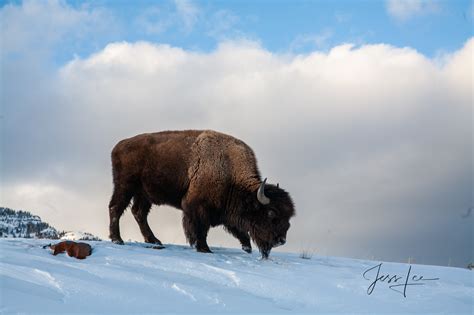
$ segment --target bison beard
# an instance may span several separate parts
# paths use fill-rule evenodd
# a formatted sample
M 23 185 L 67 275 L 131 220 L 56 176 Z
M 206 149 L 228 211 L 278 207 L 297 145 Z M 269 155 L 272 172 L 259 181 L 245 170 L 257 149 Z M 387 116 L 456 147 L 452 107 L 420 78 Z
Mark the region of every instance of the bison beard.
M 286 243 L 286 233 L 290 226 L 289 221 L 294 214 L 294 207 L 290 195 L 278 186 L 267 184 L 261 181 L 254 152 L 244 142 L 228 135 L 209 130 L 205 131 L 191 130 L 187 131 L 170 131 L 138 135 L 121 141 L 112 149 L 112 164 L 114 191 L 109 205 L 110 223 L 110 237 L 113 242 L 123 244 L 119 229 L 119 219 L 132 200 L 132 211 L 146 243 L 162 244 L 155 236 L 148 225 L 147 218 L 152 204 L 172 206 L 183 211 L 183 226 L 188 243 L 200 252 L 211 252 L 206 240 L 210 227 L 221 225 L 230 233 L 240 241 L 243 250 L 250 253 L 251 249 L 250 237 L 254 240 L 264 258 L 268 258 L 271 248 Z

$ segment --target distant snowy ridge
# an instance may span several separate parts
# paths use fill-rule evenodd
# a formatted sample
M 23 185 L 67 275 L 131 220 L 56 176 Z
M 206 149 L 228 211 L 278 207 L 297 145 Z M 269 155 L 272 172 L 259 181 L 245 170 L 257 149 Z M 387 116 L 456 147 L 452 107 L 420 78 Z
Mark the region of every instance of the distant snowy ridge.
M 34 215 L 27 211 L 18 211 L 4 207 L 0 207 L 0 237 L 9 238 L 42 238 L 59 239 L 59 232 L 47 223 L 42 221 L 40 217 L 36 215 Z
M 60 231 L 43 221 L 42 221 L 40 217 L 27 211 L 15 210 L 5 207 L 0 207 L 0 237 L 7 238 L 23 238 L 56 239 L 79 240 L 89 240 L 100 241 L 101 239 L 88 232 Z

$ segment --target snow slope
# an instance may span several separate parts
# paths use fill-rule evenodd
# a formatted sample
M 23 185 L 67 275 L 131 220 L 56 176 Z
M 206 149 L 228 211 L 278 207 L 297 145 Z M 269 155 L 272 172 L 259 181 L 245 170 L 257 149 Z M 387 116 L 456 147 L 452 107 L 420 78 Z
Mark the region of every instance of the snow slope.
M 377 282 L 371 295 L 366 294 L 368 287 L 374 280 L 377 268 L 367 272 L 364 280 L 363 273 L 381 262 L 314 256 L 310 259 L 302 259 L 296 254 L 272 253 L 269 261 L 260 260 L 257 253 L 249 255 L 238 249 L 212 248 L 215 254 L 201 254 L 186 246 L 167 245 L 166 249 L 158 250 L 144 247 L 142 243 L 128 243 L 122 246 L 106 242 L 89 242 L 94 248 L 93 254 L 85 260 L 77 260 L 64 254 L 55 256 L 41 246 L 51 241 L 28 239 L 0 239 L 0 313 L 4 314 L 24 312 L 29 313 L 145 313 L 168 312 L 203 313 L 218 312 L 261 313 L 334 313 L 455 313 L 472 314 L 474 293 L 473 272 L 465 269 L 431 266 L 411 265 L 410 282 L 413 275 L 440 279 L 424 281 L 424 285 L 408 285 L 405 298 L 402 293 L 403 286 L 393 287 L 401 292 L 393 291 L 386 282 Z M 383 262 L 379 274 L 406 276 L 410 265 Z

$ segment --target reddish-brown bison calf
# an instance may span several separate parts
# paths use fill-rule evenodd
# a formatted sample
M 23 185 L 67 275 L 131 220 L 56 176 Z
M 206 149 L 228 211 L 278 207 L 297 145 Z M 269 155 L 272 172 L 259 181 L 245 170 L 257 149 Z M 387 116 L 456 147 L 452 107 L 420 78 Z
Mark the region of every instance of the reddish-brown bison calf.
M 74 257 L 78 259 L 84 259 L 92 253 L 92 248 L 89 244 L 80 242 L 68 241 L 63 241 L 54 245 L 52 244 L 48 245 L 53 251 L 53 255 L 56 255 L 60 253 L 66 252 L 70 257 Z

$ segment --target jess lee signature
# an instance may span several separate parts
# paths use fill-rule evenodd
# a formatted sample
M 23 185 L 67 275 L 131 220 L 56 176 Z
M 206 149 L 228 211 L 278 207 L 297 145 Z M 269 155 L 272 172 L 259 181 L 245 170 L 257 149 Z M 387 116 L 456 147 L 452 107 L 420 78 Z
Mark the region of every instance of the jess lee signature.
M 396 274 L 392 275 L 382 273 L 381 269 L 383 262 L 377 265 L 366 270 L 363 274 L 364 279 L 372 281 L 367 289 L 367 294 L 371 295 L 375 288 L 378 283 L 382 282 L 387 283 L 389 288 L 396 292 L 401 293 L 406 299 L 406 294 L 408 286 L 418 285 L 424 285 L 426 281 L 432 281 L 439 280 L 439 278 L 425 278 L 424 276 L 415 274 L 411 275 L 412 269 L 412 265 L 409 266 L 408 271 L 405 275 L 400 276 Z

